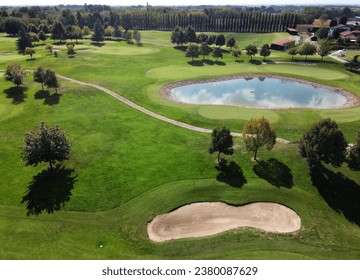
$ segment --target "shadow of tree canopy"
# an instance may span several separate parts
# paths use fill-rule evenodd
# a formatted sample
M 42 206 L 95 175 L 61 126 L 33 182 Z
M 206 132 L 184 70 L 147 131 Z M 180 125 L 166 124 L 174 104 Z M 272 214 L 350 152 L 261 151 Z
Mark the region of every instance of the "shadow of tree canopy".
M 24 102 L 26 97 L 26 93 L 25 92 L 29 89 L 26 87 L 22 86 L 16 87 L 18 86 L 14 86 L 4 90 L 4 94 L 5 93 L 7 98 L 12 99 L 13 99 L 12 103 L 15 104 L 19 104 Z
M 349 221 L 355 223 L 360 227 L 360 186 L 354 181 L 348 178 L 340 172 L 336 173 L 330 170 L 325 167 L 317 167 L 312 169 L 310 173 L 313 185 L 316 187 L 321 195 L 332 209 L 343 214 Z
M 224 66 L 227 64 L 225 62 L 221 61 L 216 61 L 213 63 L 219 66 Z
M 53 93 L 51 96 L 50 93 L 48 90 L 39 90 L 39 91 L 35 93 L 34 98 L 37 99 L 44 99 L 44 104 L 52 106 L 60 103 L 60 100 L 61 94 L 57 93 Z
M 202 59 L 202 61 L 204 64 L 213 65 L 214 65 L 214 61 L 209 59 Z
M 106 44 L 104 43 L 96 42 L 92 42 L 91 45 L 98 47 L 102 47 Z
M 52 170 L 49 168 L 39 173 L 33 177 L 32 181 L 29 185 L 26 195 L 22 199 L 21 203 L 26 203 L 27 215 L 38 215 L 45 211 L 50 214 L 55 211 L 59 211 L 61 207 L 65 205 L 65 203 L 69 201 L 72 194 L 71 192 L 77 179 L 74 169 L 62 167 L 57 167 Z
M 251 59 L 249 62 L 252 64 L 257 65 L 261 65 L 262 63 L 262 61 L 261 60 Z
M 232 161 L 228 163 L 227 160 L 223 159 L 219 162 L 219 165 L 215 167 L 218 172 L 219 172 L 216 178 L 219 182 L 222 182 L 227 184 L 233 187 L 240 188 L 244 185 L 247 181 L 243 174 L 243 172 L 241 168 L 238 164 L 233 161 Z
M 204 63 L 202 61 L 198 60 L 193 60 L 195 61 L 191 61 L 187 62 L 189 65 L 199 67 L 204 66 Z
M 283 163 L 276 159 L 272 158 L 265 161 L 258 161 L 258 164 L 253 167 L 253 170 L 257 176 L 267 181 L 271 184 L 277 187 L 282 187 L 291 188 L 293 185 L 293 178 L 292 173 L 290 168 Z

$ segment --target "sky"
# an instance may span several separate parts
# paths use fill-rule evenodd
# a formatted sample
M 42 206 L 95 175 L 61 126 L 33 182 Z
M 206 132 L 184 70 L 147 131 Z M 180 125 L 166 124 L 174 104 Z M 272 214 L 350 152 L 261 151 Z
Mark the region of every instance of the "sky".
M 339 4 L 344 5 L 360 5 L 359 0 L 285 0 L 29 0 L 11 0 L 13 1 L 0 0 L 0 6 L 5 5 L 30 6 L 35 5 L 45 5 L 74 4 L 83 5 L 84 3 L 91 4 L 102 4 L 115 6 L 146 5 L 147 1 L 152 6 L 176 6 L 183 5 L 181 6 L 194 5 L 250 5 L 254 6 L 282 5 L 286 4 L 297 5 L 319 5 L 324 4 L 331 5 L 335 5 Z

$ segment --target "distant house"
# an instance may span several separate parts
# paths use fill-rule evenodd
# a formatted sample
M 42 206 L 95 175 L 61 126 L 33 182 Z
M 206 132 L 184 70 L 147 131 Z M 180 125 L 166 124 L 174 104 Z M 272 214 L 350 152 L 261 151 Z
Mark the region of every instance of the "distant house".
M 320 25 L 310 24 L 299 24 L 296 26 L 296 30 L 298 30 L 298 32 L 302 33 L 306 33 L 310 32 L 311 33 L 315 33 L 320 27 Z
M 348 26 L 341 24 L 331 27 L 330 28 L 329 35 L 331 36 L 335 35 L 333 34 L 337 32 L 340 34 L 342 32 L 346 31 L 350 31 L 351 28 Z
M 344 40 L 349 41 L 353 43 L 355 43 L 357 38 L 353 32 L 351 31 L 344 31 L 340 33 L 340 37 Z
M 287 28 L 286 31 L 291 35 L 295 35 L 293 36 L 298 35 L 298 30 L 293 28 Z
M 273 50 L 286 51 L 288 48 L 289 43 L 293 41 L 292 40 L 286 39 L 279 41 L 271 43 L 271 44 L 270 48 Z

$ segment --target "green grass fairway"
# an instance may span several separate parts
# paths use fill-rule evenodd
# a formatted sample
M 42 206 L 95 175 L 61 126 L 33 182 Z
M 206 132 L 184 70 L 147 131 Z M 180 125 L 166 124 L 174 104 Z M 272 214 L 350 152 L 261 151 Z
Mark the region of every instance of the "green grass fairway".
M 240 138 L 234 138 L 235 155 L 226 157 L 230 166 L 222 172 L 217 171 L 216 156 L 208 154 L 210 134 L 190 131 L 153 118 L 124 104 L 102 91 L 62 80 L 58 96 L 51 90 L 42 94 L 40 85 L 33 82 L 31 73 L 27 73 L 27 80 L 19 92 L 12 83 L 1 81 L 0 89 L 0 259 L 360 259 L 360 221 L 359 216 L 360 176 L 345 165 L 335 169 L 328 166 L 317 174 L 311 174 L 305 160 L 299 156 L 297 142 L 302 133 L 321 118 L 331 117 L 337 121 L 349 141 L 354 141 L 360 126 L 360 107 L 326 110 L 299 109 L 293 110 L 266 110 L 220 106 L 204 106 L 174 103 L 160 96 L 159 91 L 166 83 L 254 73 L 285 75 L 343 88 L 359 96 L 360 76 L 346 70 L 341 64 L 327 57 L 321 64 L 319 56 L 309 57 L 310 64 L 304 64 L 304 58 L 296 57 L 295 62 L 285 53 L 276 52 L 267 60 L 280 63 L 254 65 L 244 53 L 236 63 L 224 47 L 224 59 L 218 64 L 207 61 L 201 66 L 192 66 L 182 51 L 169 46 L 170 32 L 142 31 L 143 46 L 129 45 L 123 42 L 107 41 L 100 47 L 92 45 L 89 40 L 82 40 L 74 57 L 69 57 L 63 44 L 54 45 L 59 51 L 57 58 L 46 52 L 43 45 L 37 45 L 35 59 L 16 54 L 15 38 L 0 37 L 0 75 L 8 65 L 15 62 L 30 70 L 42 66 L 65 76 L 103 86 L 154 112 L 176 120 L 211 129 L 218 125 L 225 125 L 233 131 L 241 132 L 247 119 L 265 116 L 277 130 L 277 136 L 296 142 L 288 144 L 277 143 L 272 151 L 261 150 L 258 155 L 263 165 L 251 160 L 253 154 L 246 151 Z M 283 204 L 295 210 L 302 219 L 302 229 L 294 234 L 271 234 L 250 228 L 233 230 L 209 237 L 176 240 L 157 244 L 147 238 L 146 224 L 154 217 L 190 203 L 204 201 L 220 201 L 237 205 L 258 201 L 269 201 Z M 25 132 L 37 126 L 40 121 L 58 125 L 67 132 L 72 144 L 70 160 L 64 163 L 66 170 L 73 169 L 77 179 L 67 181 L 73 188 L 68 202 L 58 211 L 51 214 L 43 213 L 38 216 L 26 216 L 26 204 L 21 202 L 32 182 L 32 202 L 47 189 L 50 194 L 54 186 L 40 185 L 37 175 L 48 166 L 43 163 L 36 167 L 25 167 L 20 156 L 20 148 L 23 144 Z M 257 44 L 266 43 L 283 38 L 285 33 L 269 34 L 225 34 L 239 37 L 242 45 L 251 40 Z M 60 193 L 58 198 L 65 197 L 66 193 Z M 54 43 L 49 38 L 45 43 Z

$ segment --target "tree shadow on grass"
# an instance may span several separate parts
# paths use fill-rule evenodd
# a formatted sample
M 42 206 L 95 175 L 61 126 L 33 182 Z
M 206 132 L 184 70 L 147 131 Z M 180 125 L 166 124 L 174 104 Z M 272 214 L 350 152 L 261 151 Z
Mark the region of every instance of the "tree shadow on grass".
M 290 168 L 283 163 L 276 159 L 272 158 L 266 161 L 258 161 L 258 164 L 253 167 L 253 171 L 254 171 L 256 175 L 265 180 L 271 184 L 277 187 L 282 187 L 291 188 L 293 185 L 293 178 L 292 173 Z
M 227 64 L 225 62 L 221 61 L 215 61 L 214 64 L 220 66 L 224 66 Z
M 98 47 L 102 47 L 106 44 L 104 43 L 96 42 L 92 42 L 91 45 Z
M 336 173 L 324 167 L 318 167 L 312 169 L 310 173 L 313 185 L 316 187 L 321 195 L 332 209 L 340 213 L 341 212 L 349 221 L 354 223 L 360 226 L 360 186 L 354 181 L 348 178 L 340 172 Z
M 209 59 L 204 59 L 201 61 L 205 64 L 210 65 L 214 65 L 214 61 Z
M 34 176 L 32 181 L 29 185 L 26 195 L 22 199 L 21 203 L 26 203 L 27 215 L 38 215 L 43 212 L 52 213 L 55 211 L 59 211 L 61 207 L 65 205 L 65 203 L 69 201 L 72 194 L 71 191 L 73 190 L 77 177 L 74 173 L 75 173 L 74 169 L 58 167 L 52 170 L 50 168 L 45 170 Z
M 20 87 L 15 86 L 4 90 L 4 94 L 5 93 L 7 98 L 13 99 L 12 103 L 14 104 L 18 104 L 23 103 L 26 97 L 26 96 L 25 92 L 29 89 L 28 88 L 23 86 L 18 86 Z
M 60 100 L 61 94 L 57 93 L 53 93 L 51 96 L 50 93 L 48 90 L 39 90 L 39 91 L 35 93 L 34 97 L 36 98 L 34 99 L 44 99 L 44 104 L 45 104 L 50 106 L 55 105 L 60 103 Z
M 246 178 L 244 177 L 243 172 L 240 166 L 233 161 L 232 161 L 228 163 L 227 160 L 223 159 L 219 162 L 219 165 L 215 167 L 218 172 L 219 172 L 216 178 L 219 182 L 222 182 L 227 184 L 233 187 L 240 188 L 247 182 Z
M 199 67 L 204 66 L 204 63 L 202 61 L 198 60 L 193 60 L 195 61 L 191 61 L 187 62 L 189 65 Z
M 261 65 L 262 63 L 262 61 L 261 60 L 251 59 L 249 62 L 252 64 L 257 65 Z

